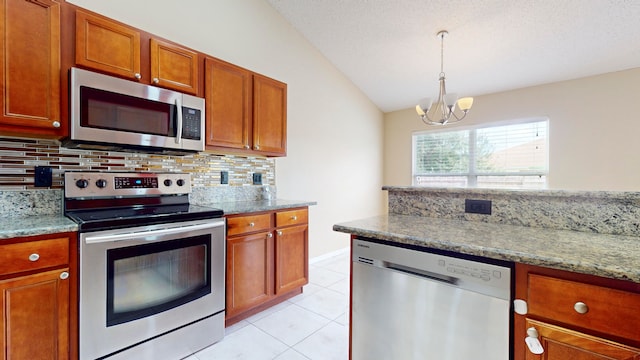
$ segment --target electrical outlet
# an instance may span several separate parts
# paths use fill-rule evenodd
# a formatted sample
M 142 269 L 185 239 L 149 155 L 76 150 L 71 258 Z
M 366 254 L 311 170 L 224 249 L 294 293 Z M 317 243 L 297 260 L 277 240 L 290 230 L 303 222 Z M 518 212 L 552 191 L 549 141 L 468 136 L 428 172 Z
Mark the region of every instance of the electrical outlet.
M 471 213 L 491 215 L 492 209 L 492 202 L 489 200 L 477 200 L 465 199 L 465 213 Z
M 52 187 L 52 168 L 45 166 L 36 166 L 34 173 L 34 187 Z
M 229 175 L 228 171 L 221 171 L 220 174 L 220 184 L 229 184 Z
M 253 173 L 253 185 L 262 185 L 262 174 L 260 173 Z

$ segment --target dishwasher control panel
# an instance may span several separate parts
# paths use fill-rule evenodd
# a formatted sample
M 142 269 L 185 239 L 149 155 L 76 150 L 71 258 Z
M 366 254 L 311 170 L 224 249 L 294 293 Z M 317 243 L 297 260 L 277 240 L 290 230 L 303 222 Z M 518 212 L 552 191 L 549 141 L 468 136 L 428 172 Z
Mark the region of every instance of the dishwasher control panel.
M 511 296 L 511 267 L 492 264 L 481 261 L 484 259 L 476 257 L 472 260 L 425 251 L 416 250 L 359 239 L 353 241 L 352 261 L 361 264 L 390 270 L 424 278 L 430 281 L 437 281 L 458 287 L 509 300 Z

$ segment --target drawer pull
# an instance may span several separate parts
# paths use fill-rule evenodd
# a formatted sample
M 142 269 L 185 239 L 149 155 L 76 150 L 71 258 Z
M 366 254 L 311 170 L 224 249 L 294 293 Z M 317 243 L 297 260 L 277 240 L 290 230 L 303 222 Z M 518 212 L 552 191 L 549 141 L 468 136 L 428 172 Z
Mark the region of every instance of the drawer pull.
M 588 305 L 582 302 L 576 302 L 574 305 L 574 309 L 577 313 L 582 314 L 586 314 L 589 310 Z
M 29 260 L 33 262 L 38 261 L 40 257 L 40 255 L 36 253 L 32 253 L 34 254 L 29 255 Z
M 64 280 L 68 278 L 69 277 L 69 273 L 67 272 L 62 272 L 59 277 L 60 277 L 60 279 Z
M 294 221 L 295 221 L 299 218 L 295 215 L 290 218 Z
M 255 227 L 255 223 L 254 222 L 250 222 L 249 225 L 249 227 Z

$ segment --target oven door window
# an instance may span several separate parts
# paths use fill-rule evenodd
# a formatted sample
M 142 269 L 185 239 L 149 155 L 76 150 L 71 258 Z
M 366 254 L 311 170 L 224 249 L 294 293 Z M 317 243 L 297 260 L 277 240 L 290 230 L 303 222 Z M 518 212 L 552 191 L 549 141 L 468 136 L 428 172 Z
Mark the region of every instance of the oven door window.
M 211 293 L 211 266 L 210 259 L 211 235 L 203 235 L 194 237 L 107 250 L 107 327 L 150 316 L 179 306 Z
M 175 137 L 176 133 L 175 120 L 176 106 L 174 105 L 107 91 L 81 86 L 80 91 L 81 126 L 86 127 L 122 131 L 127 132 Z

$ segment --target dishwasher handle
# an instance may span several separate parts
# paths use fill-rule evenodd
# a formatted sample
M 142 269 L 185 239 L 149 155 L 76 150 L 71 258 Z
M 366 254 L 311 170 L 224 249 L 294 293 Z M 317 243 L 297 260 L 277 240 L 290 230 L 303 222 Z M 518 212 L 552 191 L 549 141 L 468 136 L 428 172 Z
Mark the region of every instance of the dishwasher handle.
M 445 283 L 452 285 L 457 285 L 459 280 L 458 278 L 453 277 L 446 275 L 423 270 L 403 265 L 393 263 L 389 262 L 383 262 L 382 265 L 386 268 L 397 271 L 431 280 L 433 280 Z

